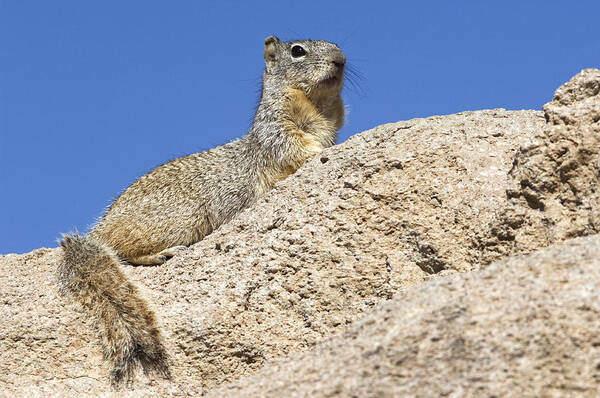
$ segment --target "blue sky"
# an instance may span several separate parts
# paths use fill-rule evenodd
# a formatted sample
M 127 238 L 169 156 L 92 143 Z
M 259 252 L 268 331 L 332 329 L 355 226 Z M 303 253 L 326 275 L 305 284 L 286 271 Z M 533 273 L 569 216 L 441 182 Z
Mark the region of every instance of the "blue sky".
M 600 1 L 425 1 L 417 2 L 339 1 L 256 2 L 212 1 L 0 1 L 0 182 L 0 253 L 25 252 L 43 246 L 54 246 L 60 232 L 86 231 L 116 196 L 138 177 L 170 159 L 216 146 L 243 135 L 249 128 L 259 93 L 264 38 L 272 34 L 286 40 L 307 38 L 333 40 L 344 50 L 351 65 L 363 75 L 359 89 L 346 88 L 343 95 L 350 111 L 339 140 L 380 124 L 418 117 L 489 108 L 538 109 L 552 98 L 554 89 L 585 67 L 600 67 Z

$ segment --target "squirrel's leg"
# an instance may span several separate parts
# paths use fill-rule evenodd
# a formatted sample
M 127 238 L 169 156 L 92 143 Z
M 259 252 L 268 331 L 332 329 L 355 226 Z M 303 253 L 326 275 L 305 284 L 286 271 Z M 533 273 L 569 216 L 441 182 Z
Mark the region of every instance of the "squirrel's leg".
M 180 245 L 178 246 L 174 246 L 163 250 L 158 253 L 147 255 L 140 256 L 133 258 L 127 260 L 132 264 L 139 265 L 161 265 L 180 251 L 188 247 Z

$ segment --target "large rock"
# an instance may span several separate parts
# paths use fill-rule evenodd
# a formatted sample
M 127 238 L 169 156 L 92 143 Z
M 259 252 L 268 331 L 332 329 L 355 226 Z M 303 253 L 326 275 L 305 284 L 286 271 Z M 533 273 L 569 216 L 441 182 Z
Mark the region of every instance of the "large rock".
M 597 190 L 581 190 L 570 211 L 548 213 L 549 205 L 532 208 L 520 178 L 529 168 L 519 166 L 547 158 L 548 148 L 553 142 L 542 112 L 491 110 L 414 120 L 381 126 L 351 138 L 346 143 L 329 149 L 280 184 L 259 203 L 162 267 L 125 267 L 125 273 L 141 287 L 158 314 L 174 363 L 174 382 L 149 380 L 141 375 L 126 395 L 164 394 L 198 394 L 216 386 L 255 373 L 265 362 L 294 352 L 310 350 L 324 337 L 345 331 L 349 324 L 398 292 L 444 274 L 476 269 L 501 256 L 528 251 L 575 235 L 543 233 L 545 216 L 557 225 L 576 214 L 597 214 Z M 60 253 L 59 249 L 43 249 L 21 256 L 0 256 L 1 325 L 0 388 L 18 395 L 44 394 L 79 395 L 109 391 L 95 334 L 70 303 L 57 294 L 54 274 Z M 561 90 L 572 93 L 564 112 L 586 101 L 592 105 L 574 113 L 573 120 L 583 120 L 598 104 L 597 90 L 580 88 L 600 81 L 597 71 L 586 71 Z M 556 134 L 568 141 L 571 135 L 582 134 L 579 150 L 592 155 L 579 161 L 579 171 L 596 161 L 588 176 L 571 175 L 597 185 L 597 148 L 584 148 L 595 143 L 573 123 Z M 593 223 L 580 235 L 598 230 Z M 558 175 L 557 189 L 568 182 Z M 541 155 L 535 158 L 527 148 L 535 148 Z M 553 196 L 546 194 L 540 202 L 548 203 Z M 520 217 L 518 222 L 510 222 L 512 213 Z M 527 233 L 509 235 L 516 229 Z
M 406 396 L 437 397 L 443 396 L 522 397 L 564 397 L 581 396 L 598 397 L 600 391 L 600 234 L 544 249 L 526 257 L 514 257 L 495 263 L 484 270 L 437 279 L 401 293 L 355 324 L 343 335 L 330 339 L 308 352 L 295 354 L 267 366 L 257 374 L 211 391 L 210 397 L 395 397 Z
M 485 231 L 480 242 L 486 262 L 507 254 L 530 251 L 562 240 L 600 232 L 600 70 L 586 69 L 556 91 L 553 101 L 544 106 L 545 117 L 548 123 L 533 144 L 520 148 L 509 176 L 508 203 L 492 223 L 490 233 Z

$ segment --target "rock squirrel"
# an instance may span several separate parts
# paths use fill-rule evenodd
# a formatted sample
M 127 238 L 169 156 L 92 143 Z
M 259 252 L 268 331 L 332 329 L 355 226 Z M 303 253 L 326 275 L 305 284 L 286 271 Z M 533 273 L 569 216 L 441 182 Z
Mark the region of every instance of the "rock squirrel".
M 346 59 L 339 47 L 329 42 L 308 40 L 285 42 L 271 35 L 265 41 L 264 53 L 265 65 L 261 96 L 251 129 L 246 136 L 219 147 L 173 160 L 158 167 L 129 186 L 112 204 L 91 232 L 84 236 L 78 234 L 64 235 L 60 242 L 64 253 L 57 271 L 61 293 L 73 298 L 92 321 L 100 336 L 104 359 L 108 362 L 110 383 L 116 387 L 131 382 L 138 366 L 146 373 L 155 373 L 165 378 L 171 378 L 170 361 L 155 315 L 134 284 L 127 280 L 120 268 L 123 260 L 133 264 L 160 265 L 182 248 L 197 242 L 253 203 L 276 183 L 297 170 L 307 159 L 334 144 L 345 117 L 341 93 Z

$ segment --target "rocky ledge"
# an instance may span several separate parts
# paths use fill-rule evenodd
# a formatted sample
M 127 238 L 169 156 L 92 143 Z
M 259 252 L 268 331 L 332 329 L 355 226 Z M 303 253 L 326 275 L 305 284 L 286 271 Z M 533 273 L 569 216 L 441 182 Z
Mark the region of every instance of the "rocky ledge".
M 55 275 L 60 249 L 39 249 L 25 255 L 0 255 L 0 343 L 0 391 L 9 396 L 181 396 L 207 394 L 213 396 L 422 396 L 479 394 L 500 396 L 595 395 L 600 387 L 600 296 L 600 70 L 587 69 L 562 86 L 542 111 L 489 110 L 411 120 L 376 127 L 325 151 L 279 185 L 261 201 L 161 267 L 125 267 L 124 271 L 142 290 L 157 313 L 174 362 L 172 382 L 139 375 L 135 383 L 119 393 L 110 390 L 95 332 L 72 304 L 58 294 Z

